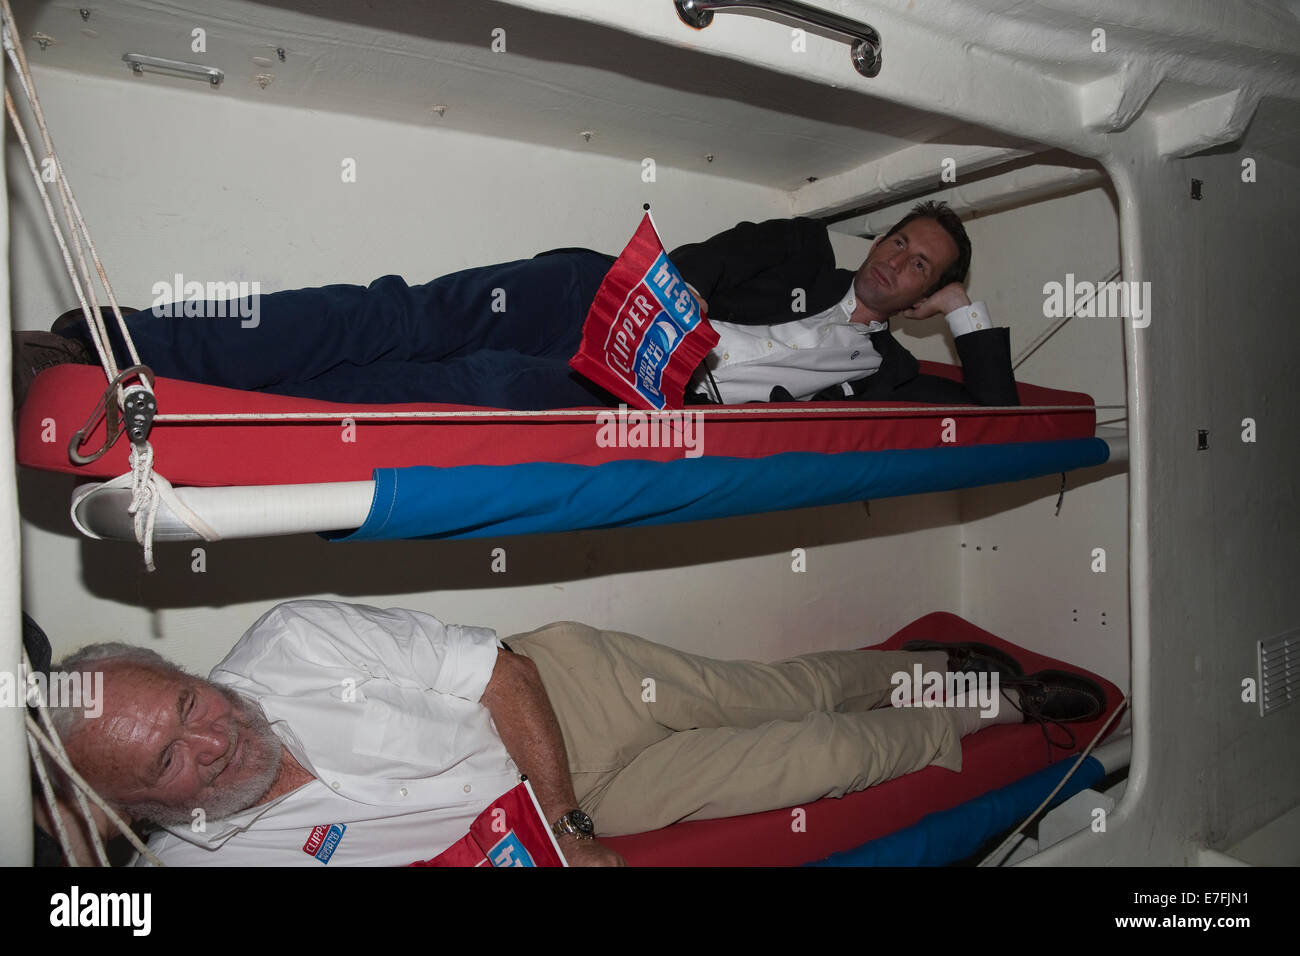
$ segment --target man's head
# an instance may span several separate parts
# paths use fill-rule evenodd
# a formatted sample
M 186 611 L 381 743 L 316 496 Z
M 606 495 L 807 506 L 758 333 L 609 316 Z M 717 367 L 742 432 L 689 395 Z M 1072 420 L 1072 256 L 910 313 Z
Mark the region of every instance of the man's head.
M 882 319 L 907 309 L 934 292 L 953 282 L 963 282 L 969 269 L 971 254 L 970 241 L 959 218 L 945 203 L 930 201 L 919 204 L 874 244 L 867 258 L 855 275 L 854 290 L 859 303 Z
M 51 715 L 75 768 L 102 796 L 135 820 L 164 824 L 188 824 L 199 807 L 210 821 L 228 817 L 258 802 L 270 788 L 280 769 L 283 746 L 255 705 L 227 689 L 188 674 L 149 650 L 118 644 L 91 646 L 59 663 L 58 670 L 103 673 L 103 711 L 93 719 L 74 709 L 52 709 Z

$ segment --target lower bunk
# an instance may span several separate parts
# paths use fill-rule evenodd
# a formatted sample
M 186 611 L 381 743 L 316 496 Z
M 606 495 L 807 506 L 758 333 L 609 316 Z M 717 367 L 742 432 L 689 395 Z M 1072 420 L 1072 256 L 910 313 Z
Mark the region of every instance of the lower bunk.
M 871 650 L 897 650 L 910 641 L 981 642 L 1012 654 L 1029 674 L 1044 669 L 1068 670 L 1089 677 L 1101 686 L 1107 698 L 1103 717 L 1069 726 L 1078 745 L 1073 749 L 1049 748 L 1038 725 L 994 726 L 962 739 L 962 770 L 959 774 L 933 766 L 837 799 L 823 799 L 804 806 L 713 820 L 683 822 L 652 832 L 609 838 L 602 841 L 622 855 L 631 866 L 795 866 L 816 862 L 911 826 L 929 814 L 949 809 L 1021 779 L 1084 749 L 1122 703 L 1123 695 L 1113 683 L 1066 662 L 1027 651 L 949 612 L 934 612 L 917 619 Z

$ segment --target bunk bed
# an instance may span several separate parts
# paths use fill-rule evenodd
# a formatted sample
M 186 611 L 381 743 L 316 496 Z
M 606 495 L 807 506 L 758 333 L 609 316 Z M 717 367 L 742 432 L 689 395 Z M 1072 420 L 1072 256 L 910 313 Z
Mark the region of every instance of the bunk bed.
M 344 541 L 392 537 L 475 537 L 686 521 L 994 484 L 1127 460 L 1124 437 L 1098 428 L 1095 402 L 1089 395 L 1020 383 L 1018 407 L 921 407 L 898 403 L 802 403 L 687 409 L 706 424 L 702 454 L 693 455 L 670 435 L 656 444 L 608 446 L 595 439 L 604 409 L 571 409 L 542 413 L 421 405 L 353 407 L 160 379 L 150 383 L 161 412 L 150 435 L 157 471 L 171 482 L 186 510 L 202 515 L 207 534 L 164 505 L 158 516 L 157 537 L 176 540 L 316 532 Z M 633 864 L 804 864 L 907 825 L 925 814 L 1030 774 L 1060 756 L 1044 750 L 1036 727 L 997 727 L 964 741 L 962 775 L 934 767 L 838 800 L 821 800 L 807 808 L 807 830 L 792 829 L 789 809 L 727 820 L 688 823 L 608 842 Z M 92 480 L 74 490 L 72 510 L 75 526 L 89 537 L 130 540 L 138 536 L 128 512 L 132 490 L 111 480 L 130 472 L 127 441 L 119 441 L 93 463 L 72 463 L 67 442 L 103 391 L 103 373 L 86 366 L 60 366 L 37 377 L 17 425 L 18 462 L 24 466 Z M 933 613 L 914 622 L 877 647 L 889 650 L 917 637 L 984 641 L 1017 654 L 1028 671 L 1069 665 L 1025 651 L 951 614 Z M 958 367 L 922 361 L 921 372 L 960 380 Z M 1106 689 L 1109 718 L 1123 698 L 1118 688 L 1090 673 Z M 1076 728 L 1081 745 L 1107 721 L 1103 718 Z M 92 449 L 107 439 L 102 421 L 83 440 Z M 878 45 L 860 72 L 873 77 L 881 64 Z

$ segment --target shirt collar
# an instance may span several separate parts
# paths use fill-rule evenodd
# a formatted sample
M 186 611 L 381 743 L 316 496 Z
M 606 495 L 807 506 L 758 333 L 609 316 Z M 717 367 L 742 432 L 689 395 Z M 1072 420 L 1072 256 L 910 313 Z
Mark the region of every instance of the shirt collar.
M 250 807 L 233 815 L 217 821 L 208 821 L 204 831 L 195 832 L 191 825 L 185 824 L 164 826 L 165 830 L 178 838 L 195 845 L 212 848 L 219 847 L 239 832 L 245 831 L 261 816 L 287 799 L 302 788 L 295 788 L 270 801 Z M 271 729 L 280 739 L 286 750 L 319 782 L 319 776 L 305 755 L 301 742 L 283 720 L 271 722 Z
M 869 335 L 875 332 L 888 329 L 888 322 L 873 321 L 869 323 L 861 323 L 853 322 L 851 317 L 856 308 L 857 302 L 853 283 L 850 282 L 849 288 L 836 307 L 843 316 L 844 322 L 863 335 Z

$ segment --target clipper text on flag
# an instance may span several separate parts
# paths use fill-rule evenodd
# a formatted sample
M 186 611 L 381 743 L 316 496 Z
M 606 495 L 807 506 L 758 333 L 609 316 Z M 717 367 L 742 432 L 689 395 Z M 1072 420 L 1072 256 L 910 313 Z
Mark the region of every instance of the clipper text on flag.
M 665 253 L 661 252 L 638 284 L 629 292 L 607 337 L 605 348 L 607 364 L 657 408 L 664 408 L 665 400 L 661 384 L 667 362 L 686 334 L 695 328 L 701 318 L 696 301 Z
M 718 336 L 701 313 L 698 301 L 664 251 L 648 214 L 602 283 L 587 315 L 581 348 L 569 363 L 574 369 L 632 405 L 658 410 L 682 406 L 686 382 L 710 349 L 717 344 Z

